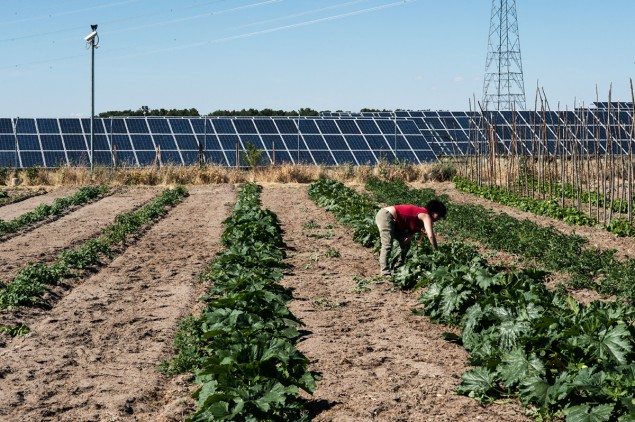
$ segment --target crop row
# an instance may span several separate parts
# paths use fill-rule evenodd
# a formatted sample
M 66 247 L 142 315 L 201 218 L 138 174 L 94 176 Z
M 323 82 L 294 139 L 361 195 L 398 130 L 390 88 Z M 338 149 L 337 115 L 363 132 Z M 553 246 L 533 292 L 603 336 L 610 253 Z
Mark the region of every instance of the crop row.
M 465 179 L 457 178 L 455 181 L 456 188 L 461 191 L 477 195 L 489 200 L 505 205 L 517 208 L 521 210 L 561 220 L 569 224 L 584 226 L 598 226 L 598 221 L 573 206 L 562 206 L 557 199 L 539 199 L 527 197 L 518 193 L 508 191 L 502 187 L 496 186 L 480 186 L 475 182 Z M 613 218 L 604 228 L 608 231 L 620 237 L 627 236 L 635 236 L 635 227 L 627 220 L 623 218 Z M 617 202 L 613 205 L 621 210 L 623 206 L 622 202 Z M 595 198 L 596 201 L 601 199 Z M 588 197 L 589 200 L 593 198 Z
M 21 190 L 10 193 L 6 190 L 0 191 L 0 206 L 3 206 L 23 201 L 32 197 L 44 194 L 47 190 L 41 189 L 39 190 Z
M 278 420 L 299 421 L 309 419 L 302 400 L 299 396 L 300 389 L 310 393 L 314 391 L 316 374 L 308 370 L 308 359 L 295 347 L 301 338 L 299 330 L 301 323 L 287 308 L 287 303 L 292 297 L 292 292 L 278 283 L 283 276 L 285 252 L 281 229 L 276 215 L 260 207 L 260 185 L 246 184 L 241 190 L 232 214 L 225 222 L 225 230 L 221 237 L 224 248 L 202 275 L 203 280 L 212 284 L 205 297 L 206 307 L 200 316 L 190 317 L 183 321 L 175 339 L 176 356 L 162 367 L 169 374 L 191 371 L 196 375 L 195 382 L 201 386 L 195 394 L 198 403 L 196 413 L 190 418 L 194 421 L 223 420 Z
M 518 219 L 503 213 L 496 213 L 480 205 L 455 203 L 444 198 L 448 211 L 448 218 L 438 225 L 439 231 L 453 238 L 470 239 L 475 240 L 489 248 L 511 253 L 537 263 L 549 271 L 561 271 L 571 275 L 570 285 L 577 288 L 591 288 L 601 293 L 615 295 L 628 302 L 635 303 L 635 260 L 620 260 L 615 256 L 616 250 L 603 250 L 589 245 L 587 240 L 581 236 L 564 234 L 551 227 L 543 227 L 531 221 Z M 424 203 L 436 195 L 432 189 L 413 189 L 402 181 L 393 181 L 387 182 L 370 179 L 365 188 L 372 193 L 378 202 L 391 203 Z
M 98 237 L 86 241 L 76 248 L 63 251 L 52 264 L 32 263 L 21 269 L 12 281 L 0 288 L 0 309 L 14 308 L 20 306 L 31 306 L 38 305 L 48 286 L 59 285 L 63 279 L 77 277 L 87 270 L 101 265 L 103 258 L 112 258 L 117 247 L 125 244 L 128 238 L 138 232 L 158 218 L 164 216 L 170 208 L 182 201 L 188 194 L 184 187 L 164 190 L 158 197 L 135 211 L 119 214 L 115 219 L 114 223 L 107 227 Z
M 529 269 L 520 271 L 491 266 L 470 247 L 456 242 L 446 242 L 433 252 L 428 245 L 413 248 L 408 258 L 408 268 L 402 267 L 400 271 L 415 273 L 417 286 L 429 286 L 421 298 L 422 308 L 417 311 L 435 321 L 459 327 L 462 335 L 447 338 L 463 345 L 470 353 L 470 364 L 475 367 L 464 374 L 458 392 L 487 403 L 502 397 L 518 396 L 525 406 L 535 409 L 537 416 L 566 416 L 567 421 L 629 421 L 634 413 L 633 388 L 635 384 L 635 365 L 633 361 L 635 311 L 627 304 L 597 302 L 584 306 L 565 294 L 547 290 L 543 284 L 546 273 Z M 370 207 L 357 207 L 355 202 L 368 204 L 370 199 L 337 182 L 322 180 L 310 186 L 310 196 L 319 204 L 328 204 L 338 219 L 354 228 L 365 223 L 374 211 Z M 342 197 L 347 199 L 336 205 Z
M 9 221 L 0 220 L 0 237 L 12 233 L 13 233 L 52 217 L 58 216 L 68 211 L 71 207 L 84 205 L 106 194 L 110 189 L 106 186 L 100 185 L 98 186 L 88 186 L 80 188 L 77 192 L 69 196 L 55 199 L 52 204 L 41 204 L 31 211 L 25 213 Z
M 563 184 L 555 182 L 533 180 L 532 182 L 531 178 L 524 180 L 520 179 L 518 185 L 520 188 L 526 191 L 532 190 L 551 197 L 554 199 L 563 198 L 574 200 L 580 200 L 581 203 L 590 204 L 596 207 L 605 207 L 617 213 L 627 213 L 628 209 L 628 200 L 616 199 L 611 200 L 610 195 L 604 196 L 597 192 L 593 191 L 587 191 L 574 186 L 570 183 Z

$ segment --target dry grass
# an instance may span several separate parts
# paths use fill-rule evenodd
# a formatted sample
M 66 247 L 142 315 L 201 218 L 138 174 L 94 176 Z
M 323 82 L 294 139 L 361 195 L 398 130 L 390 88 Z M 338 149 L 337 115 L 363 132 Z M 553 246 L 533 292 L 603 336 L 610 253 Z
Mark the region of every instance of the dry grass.
M 99 183 L 114 185 L 148 185 L 155 186 L 179 184 L 196 185 L 227 183 L 238 183 L 250 181 L 266 183 L 309 183 L 324 176 L 345 182 L 365 182 L 371 175 L 388 180 L 398 179 L 408 181 L 423 181 L 428 179 L 433 165 L 429 164 L 418 165 L 404 164 L 393 165 L 384 163 L 373 166 L 358 166 L 348 165 L 331 167 L 310 165 L 282 165 L 262 167 L 255 170 L 238 169 L 219 166 L 164 166 L 160 168 L 149 167 L 135 168 L 117 168 L 97 167 L 92 174 L 87 167 L 64 167 L 53 169 L 35 168 L 0 172 L 0 184 L 10 186 L 16 184 L 22 186 L 78 186 Z

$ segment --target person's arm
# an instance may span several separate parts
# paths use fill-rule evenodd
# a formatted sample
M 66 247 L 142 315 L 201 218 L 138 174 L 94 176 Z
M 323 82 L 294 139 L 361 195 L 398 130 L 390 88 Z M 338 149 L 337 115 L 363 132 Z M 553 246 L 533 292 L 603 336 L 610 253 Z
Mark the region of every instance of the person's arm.
M 424 233 L 426 234 L 433 248 L 433 249 L 437 249 L 437 245 L 436 236 L 433 227 L 433 222 L 431 217 L 428 214 L 422 213 L 417 216 L 423 222 L 422 235 L 422 239 Z

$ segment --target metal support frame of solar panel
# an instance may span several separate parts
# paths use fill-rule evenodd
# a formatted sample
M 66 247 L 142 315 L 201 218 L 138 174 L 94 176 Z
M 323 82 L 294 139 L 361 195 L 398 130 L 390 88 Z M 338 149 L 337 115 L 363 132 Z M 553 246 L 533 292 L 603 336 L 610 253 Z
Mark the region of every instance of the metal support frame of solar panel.
M 342 164 L 375 164 L 381 160 L 399 160 L 415 162 L 429 161 L 436 158 L 412 121 L 395 123 L 389 119 L 306 119 L 222 117 L 198 118 L 181 118 L 130 117 L 120 118 L 95 119 L 95 164 L 109 166 L 116 162 L 121 165 L 143 166 L 153 164 L 159 147 L 162 164 L 194 164 L 198 162 L 199 148 L 203 148 L 207 163 L 234 166 L 236 143 L 242 151 L 251 143 L 264 152 L 266 161 L 279 163 Z M 14 167 L 54 167 L 62 165 L 86 165 L 90 162 L 88 152 L 90 120 L 86 119 L 0 119 L 0 165 Z

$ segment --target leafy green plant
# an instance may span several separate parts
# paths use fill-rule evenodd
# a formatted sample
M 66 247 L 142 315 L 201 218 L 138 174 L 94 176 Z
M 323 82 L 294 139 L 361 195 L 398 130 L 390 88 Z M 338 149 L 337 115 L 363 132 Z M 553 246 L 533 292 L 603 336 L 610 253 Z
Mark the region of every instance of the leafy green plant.
M 562 220 L 569 224 L 587 226 L 597 225 L 597 221 L 587 215 L 583 212 L 574 207 L 564 207 L 559 204 L 557 200 L 553 199 L 544 200 L 526 197 L 514 192 L 508 191 L 501 187 L 495 186 L 481 186 L 467 179 L 457 178 L 455 181 L 455 185 L 458 190 L 478 195 L 486 199 L 518 208 L 525 211 Z
M 353 279 L 354 284 L 355 282 L 355 286 L 352 290 L 356 293 L 365 293 L 371 290 L 371 285 L 381 284 L 385 282 L 384 277 L 379 275 L 375 276 L 368 277 L 354 276 Z
M 108 187 L 103 186 L 89 186 L 80 188 L 75 194 L 67 197 L 55 199 L 52 204 L 40 204 L 33 210 L 23 214 L 10 221 L 0 220 L 0 236 L 16 232 L 43 220 L 51 217 L 60 215 L 72 207 L 86 204 L 104 195 L 109 191 Z
M 193 421 L 222 420 L 308 420 L 308 415 L 299 396 L 300 390 L 313 393 L 317 374 L 308 370 L 308 359 L 295 347 L 301 337 L 299 330 L 301 323 L 289 310 L 285 304 L 291 299 L 291 290 L 280 285 L 285 254 L 281 228 L 275 214 L 260 208 L 260 187 L 250 183 L 243 186 L 232 214 L 225 221 L 225 230 L 220 238 L 226 247 L 206 269 L 200 278 L 211 285 L 204 299 L 207 305 L 201 316 L 188 318 L 181 326 L 175 342 L 176 357 L 161 367 L 168 373 L 193 372 L 200 387 L 195 394 L 198 403 L 196 413 L 189 419 Z
M 244 159 L 247 164 L 251 169 L 255 169 L 261 165 L 263 156 L 263 151 L 251 143 L 247 143 L 246 150 L 245 149 Z
M 333 258 L 339 258 L 341 257 L 341 253 L 337 249 L 330 247 L 329 247 L 324 254 L 325 254 L 326 257 Z
M 635 260 L 618 260 L 613 250 L 604 250 L 590 246 L 585 238 L 575 235 L 564 234 L 551 227 L 544 227 L 528 220 L 518 219 L 503 213 L 496 213 L 480 205 L 455 203 L 446 198 L 441 198 L 448 208 L 448 217 L 434 226 L 437 230 L 450 238 L 475 240 L 494 250 L 501 250 L 522 257 L 529 264 L 538 263 L 548 270 L 565 272 L 572 275 L 570 285 L 575 288 L 590 288 L 606 294 L 616 295 L 625 300 L 635 304 L 635 285 L 632 281 L 635 277 Z M 412 189 L 402 181 L 381 181 L 373 178 L 366 183 L 366 189 L 373 194 L 377 202 L 390 203 L 423 203 L 434 197 L 434 191 L 427 189 Z M 412 285 L 412 282 L 401 280 L 402 285 Z
M 4 333 L 12 337 L 24 336 L 30 332 L 29 327 L 23 324 L 15 325 L 16 326 L 11 326 L 0 324 L 0 334 Z

